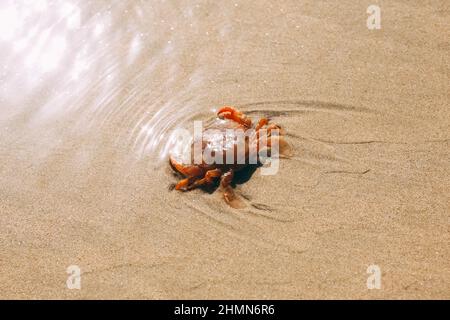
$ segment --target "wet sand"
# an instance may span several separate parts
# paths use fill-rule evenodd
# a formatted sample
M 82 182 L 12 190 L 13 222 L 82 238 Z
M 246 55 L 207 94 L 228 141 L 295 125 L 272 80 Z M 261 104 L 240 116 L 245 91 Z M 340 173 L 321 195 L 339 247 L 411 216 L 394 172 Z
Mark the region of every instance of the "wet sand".
M 2 2 L 0 9 L 11 21 L 0 24 L 0 212 L 0 298 L 108 299 L 113 298 L 166 299 L 253 299 L 354 298 L 361 299 L 450 298 L 449 230 L 450 195 L 450 110 L 450 6 L 448 1 L 381 1 L 381 30 L 368 30 L 366 25 L 368 1 L 285 1 L 229 2 L 180 1 L 129 1 L 113 6 L 102 1 L 57 3 L 42 0 L 36 7 Z M 191 128 L 193 120 L 213 118 L 215 109 L 224 105 L 235 105 L 253 117 L 268 116 L 284 127 L 295 155 L 282 161 L 278 175 L 262 177 L 257 170 L 247 182 L 236 185 L 236 192 L 246 199 L 246 209 L 234 210 L 223 202 L 219 193 L 169 191 L 169 186 L 178 180 L 168 166 L 165 145 L 169 133 L 177 127 Z M 81 290 L 66 288 L 66 268 L 72 264 L 81 267 Z M 367 289 L 368 266 L 377 264 L 381 271 L 381 289 Z

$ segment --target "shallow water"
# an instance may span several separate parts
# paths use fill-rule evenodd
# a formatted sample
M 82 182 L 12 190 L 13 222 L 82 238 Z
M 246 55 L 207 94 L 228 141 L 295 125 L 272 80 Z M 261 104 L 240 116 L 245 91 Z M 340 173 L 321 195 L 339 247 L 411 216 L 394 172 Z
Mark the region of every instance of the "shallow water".
M 449 121 L 449 10 L 447 1 L 419 2 L 413 6 L 403 1 L 383 2 L 383 29 L 375 33 L 366 29 L 366 2 L 288 1 L 227 2 L 203 1 L 22 1 L 2 1 L 0 5 L 0 197 L 0 252 L 2 297 L 290 298 L 311 297 L 449 297 L 448 241 Z M 221 105 L 235 105 L 255 119 L 265 115 L 284 127 L 295 154 L 291 159 L 283 159 L 279 174 L 265 178 L 257 172 L 237 183 L 236 189 L 248 206 L 237 211 L 225 205 L 218 191 L 210 194 L 199 190 L 182 194 L 168 189 L 177 180 L 167 163 L 167 141 L 172 131 L 180 127 L 191 129 L 193 120 L 209 120 Z M 366 267 L 375 262 L 381 264 L 387 274 L 385 291 L 376 293 L 365 290 Z M 83 269 L 83 291 L 65 290 L 66 267 L 75 264 Z

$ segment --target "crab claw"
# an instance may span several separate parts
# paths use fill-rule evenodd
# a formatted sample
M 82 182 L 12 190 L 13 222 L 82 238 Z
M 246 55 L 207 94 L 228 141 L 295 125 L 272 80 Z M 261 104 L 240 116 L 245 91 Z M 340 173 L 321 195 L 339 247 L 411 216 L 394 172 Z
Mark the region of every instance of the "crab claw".
M 169 160 L 170 164 L 174 170 L 180 173 L 185 176 L 190 177 L 194 177 L 199 176 L 203 173 L 199 166 L 191 165 L 184 165 L 178 162 L 171 156 L 170 155 Z
M 248 118 L 241 112 L 230 106 L 224 106 L 217 113 L 219 118 L 224 119 L 229 119 L 239 123 L 240 124 L 246 127 L 250 127 L 251 125 L 251 120 Z

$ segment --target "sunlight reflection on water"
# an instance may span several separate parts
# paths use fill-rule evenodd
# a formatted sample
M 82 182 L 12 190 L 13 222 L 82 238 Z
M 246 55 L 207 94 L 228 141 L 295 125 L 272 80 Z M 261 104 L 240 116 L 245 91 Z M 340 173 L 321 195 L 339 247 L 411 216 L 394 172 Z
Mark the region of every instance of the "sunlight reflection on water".
M 130 154 L 140 157 L 159 152 L 161 160 L 166 157 L 165 139 L 174 128 L 202 111 L 193 98 L 186 98 L 186 94 L 199 84 L 200 73 L 191 65 L 187 70 L 181 65 L 191 63 L 192 51 L 179 45 L 185 41 L 183 31 L 187 26 L 196 27 L 192 20 L 186 20 L 192 16 L 192 8 L 180 11 L 173 5 L 154 7 L 152 2 L 118 1 L 107 5 L 99 1 L 88 2 L 80 1 L 23 0 L 19 1 L 2 1 L 0 5 L 0 62 L 2 66 L 0 96 L 3 112 L 0 121 L 6 122 L 17 114 L 27 114 L 27 126 L 35 128 L 71 118 L 73 124 L 59 135 L 64 137 L 77 132 L 98 131 L 105 127 L 115 127 L 116 140 L 124 140 L 131 147 Z M 180 22 L 180 14 L 186 19 Z

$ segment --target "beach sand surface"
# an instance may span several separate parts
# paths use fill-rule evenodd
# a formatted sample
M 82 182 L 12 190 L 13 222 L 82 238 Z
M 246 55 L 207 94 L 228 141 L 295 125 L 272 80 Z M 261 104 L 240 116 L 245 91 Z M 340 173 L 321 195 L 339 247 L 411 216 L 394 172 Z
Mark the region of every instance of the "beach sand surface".
M 370 1 L 190 1 L 184 0 L 160 1 L 74 2 L 39 1 L 32 5 L 14 1 L 0 3 L 0 119 L 0 298 L 22 299 L 306 299 L 450 299 L 450 89 L 450 1 L 376 1 L 381 10 L 381 30 L 369 30 L 366 23 Z M 234 105 L 255 119 L 266 115 L 285 129 L 294 156 L 282 160 L 277 175 L 263 176 L 258 168 L 249 179 L 237 183 L 235 189 L 247 206 L 238 211 L 226 205 L 219 190 L 212 193 L 196 190 L 184 194 L 169 188 L 179 180 L 168 165 L 167 139 L 176 127 L 191 130 L 194 120 L 210 120 L 221 105 Z M 78 266 L 81 271 L 81 290 L 67 288 L 68 266 Z M 375 265 L 381 271 L 381 289 L 368 289 L 369 267 Z

